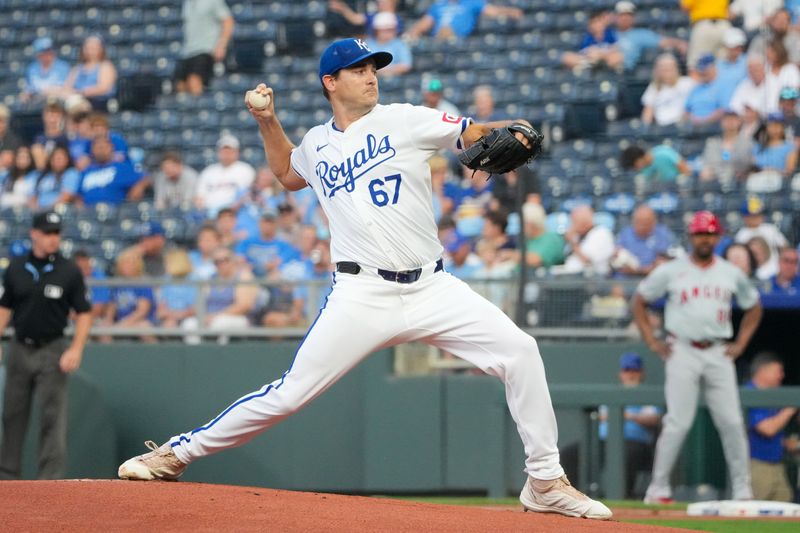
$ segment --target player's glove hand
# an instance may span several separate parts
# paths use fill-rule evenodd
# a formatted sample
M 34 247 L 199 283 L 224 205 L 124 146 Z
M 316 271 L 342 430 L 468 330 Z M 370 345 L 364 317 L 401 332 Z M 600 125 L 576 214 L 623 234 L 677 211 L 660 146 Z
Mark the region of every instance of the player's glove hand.
M 471 146 L 459 154 L 459 160 L 466 166 L 474 170 L 479 170 L 494 174 L 502 174 L 523 166 L 538 156 L 542 147 L 543 135 L 527 124 L 516 122 L 506 127 L 493 129 L 486 135 L 480 138 Z M 521 141 L 516 134 L 521 134 L 528 143 Z

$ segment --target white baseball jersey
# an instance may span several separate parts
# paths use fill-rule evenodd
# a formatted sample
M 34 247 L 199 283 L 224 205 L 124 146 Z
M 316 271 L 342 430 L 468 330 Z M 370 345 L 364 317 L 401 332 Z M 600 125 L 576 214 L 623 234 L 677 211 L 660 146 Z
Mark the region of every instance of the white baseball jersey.
M 438 110 L 407 104 L 379 105 L 341 132 L 332 120 L 311 129 L 291 155 L 291 167 L 313 188 L 330 222 L 332 262 L 353 261 L 363 266 L 396 271 L 416 269 L 437 260 L 443 254 L 433 213 L 430 171 L 427 161 L 436 151 L 445 148 L 460 147 L 460 136 L 469 124 L 471 119 L 452 116 Z
M 229 207 L 235 203 L 242 191 L 250 187 L 255 179 L 255 169 L 247 163 L 242 161 L 237 161 L 227 167 L 217 163 L 210 165 L 203 170 L 198 179 L 195 195 L 203 199 L 205 207 L 209 212 L 215 215 L 220 209 Z
M 363 267 L 359 273 L 337 272 L 333 278 L 333 287 L 297 352 L 287 373 L 258 391 L 240 398 L 209 423 L 171 438 L 170 445 L 180 461 L 187 463 L 222 450 L 243 444 L 312 401 L 369 354 L 400 343 L 422 341 L 464 359 L 504 382 L 509 410 L 516 423 L 526 454 L 526 472 L 537 479 L 548 480 L 563 476 L 557 446 L 557 425 L 537 344 L 497 307 L 436 264 L 442 253 L 433 214 L 428 158 L 440 148 L 459 147 L 459 139 L 470 120 L 432 109 L 405 104 L 381 105 L 340 132 L 332 120 L 309 131 L 291 156 L 291 167 L 312 186 L 330 222 L 332 261 L 355 261 Z M 418 280 L 406 284 L 389 280 L 377 274 L 380 268 L 393 271 L 420 269 Z
M 637 291 L 646 301 L 653 301 L 667 294 L 668 298 L 665 309 L 665 324 L 666 330 L 684 339 L 699 341 L 729 338 L 733 333 L 731 321 L 731 310 L 732 296 L 736 296 L 738 305 L 743 309 L 749 309 L 758 302 L 759 296 L 757 290 L 740 269 L 723 259 L 715 256 L 711 264 L 705 267 L 697 265 L 688 257 L 675 259 L 656 268 L 640 283 Z

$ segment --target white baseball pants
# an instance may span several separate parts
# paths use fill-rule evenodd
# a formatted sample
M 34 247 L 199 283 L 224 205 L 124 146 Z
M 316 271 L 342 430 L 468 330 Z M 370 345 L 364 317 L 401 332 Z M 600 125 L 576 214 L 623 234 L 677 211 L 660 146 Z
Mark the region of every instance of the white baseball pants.
M 526 455 L 526 472 L 535 478 L 549 480 L 563 476 L 557 445 L 557 426 L 546 380 L 544 368 L 535 340 L 523 332 L 499 309 L 470 289 L 468 285 L 445 272 L 433 272 L 435 264 L 425 266 L 419 280 L 408 285 L 383 280 L 374 272 L 364 269 L 357 275 L 338 273 L 334 276 L 334 287 L 320 313 L 298 348 L 294 361 L 282 377 L 239 399 L 204 426 L 171 438 L 170 442 L 177 457 L 185 464 L 222 450 L 242 445 L 311 402 L 372 352 L 409 341 L 421 341 L 438 347 L 466 360 L 504 382 L 508 406 L 523 442 Z
M 705 390 L 705 400 L 721 439 L 731 483 L 733 499 L 752 499 L 749 465 L 749 451 L 740 401 L 734 362 L 724 354 L 724 344 L 718 344 L 706 349 L 695 348 L 686 341 L 675 339 L 672 345 L 672 353 L 666 362 L 665 369 L 666 376 L 665 391 L 667 411 L 663 421 L 663 428 L 656 444 L 652 480 L 646 495 L 651 498 L 669 498 L 672 494 L 669 478 L 687 434 L 693 425 L 702 380 Z

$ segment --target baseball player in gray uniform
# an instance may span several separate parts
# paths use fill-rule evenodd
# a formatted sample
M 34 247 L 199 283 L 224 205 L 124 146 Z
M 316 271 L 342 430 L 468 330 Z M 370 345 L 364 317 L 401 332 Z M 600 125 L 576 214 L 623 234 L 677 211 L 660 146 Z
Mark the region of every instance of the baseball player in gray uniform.
M 734 499 L 752 499 L 748 460 L 748 445 L 738 391 L 734 360 L 742 354 L 760 322 L 762 311 L 757 290 L 739 269 L 713 253 L 722 232 L 721 224 L 713 213 L 701 210 L 692 217 L 688 229 L 692 251 L 689 256 L 664 263 L 649 274 L 638 287 L 632 305 L 634 319 L 647 345 L 665 361 L 665 391 L 667 411 L 656 447 L 652 479 L 644 498 L 645 503 L 662 503 L 671 501 L 672 495 L 669 478 L 685 438 L 693 423 L 702 381 L 708 407 L 721 438 Z M 665 310 L 666 340 L 657 339 L 647 316 L 647 304 L 667 295 Z M 739 307 L 745 310 L 737 337 L 731 342 L 725 341 L 732 336 L 731 309 L 733 295 Z
M 311 186 L 318 197 L 330 223 L 332 260 L 336 263 L 332 292 L 299 347 L 293 362 L 281 378 L 238 400 L 206 425 L 172 437 L 160 447 L 148 441 L 151 451 L 122 463 L 118 476 L 129 479 L 176 479 L 193 460 L 245 443 L 309 403 L 372 352 L 404 342 L 421 341 L 437 346 L 466 360 L 504 382 L 508 405 L 524 444 L 528 479 L 519 498 L 528 510 L 599 519 L 611 518 L 611 510 L 571 487 L 559 462 L 556 422 L 536 341 L 518 328 L 504 313 L 443 269 L 436 225 L 433 217 L 429 159 L 438 149 L 467 147 L 494 128 L 507 126 L 510 122 L 480 124 L 433 109 L 405 104 L 379 105 L 377 70 L 389 64 L 393 56 L 385 52 L 373 52 L 360 39 L 345 39 L 332 43 L 321 55 L 319 77 L 325 95 L 332 105 L 333 119 L 310 130 L 296 148 L 286 136 L 275 114 L 272 90 L 261 84 L 256 91 L 268 97 L 263 108 L 253 108 L 249 93 L 244 99 L 259 128 L 271 169 L 289 191 Z

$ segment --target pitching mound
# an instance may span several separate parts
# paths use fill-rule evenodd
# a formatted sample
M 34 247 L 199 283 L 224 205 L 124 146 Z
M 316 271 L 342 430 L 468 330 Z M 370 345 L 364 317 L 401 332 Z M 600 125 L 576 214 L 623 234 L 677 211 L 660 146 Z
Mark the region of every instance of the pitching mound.
M 677 530 L 615 522 L 602 522 L 510 510 L 500 510 L 428 504 L 387 499 L 285 491 L 259 488 L 190 483 L 138 482 L 95 480 L 66 480 L 62 481 L 0 481 L 0 523 L 6 531 L 143 531 L 227 531 L 240 530 L 296 532 L 340 532 L 363 531 L 419 532 L 428 531 L 463 533 L 493 531 L 646 532 Z

